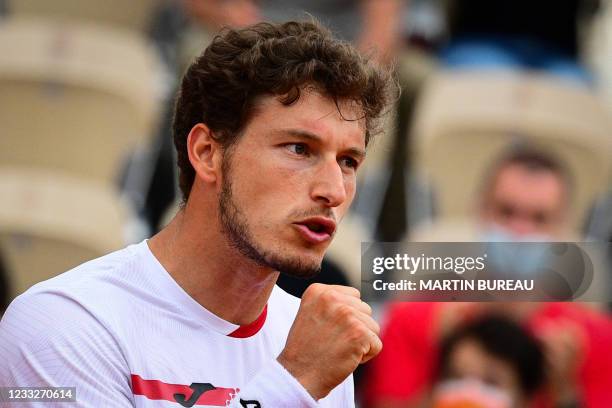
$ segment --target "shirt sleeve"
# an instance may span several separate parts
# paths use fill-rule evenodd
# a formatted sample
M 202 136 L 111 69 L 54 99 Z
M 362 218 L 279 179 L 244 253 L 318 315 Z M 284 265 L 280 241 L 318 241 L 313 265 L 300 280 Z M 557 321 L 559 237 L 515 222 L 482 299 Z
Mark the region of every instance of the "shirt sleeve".
M 258 373 L 232 400 L 228 406 L 234 408 L 265 408 L 269 407 L 290 408 L 304 408 L 319 407 L 318 403 L 313 398 L 306 390 L 277 360 L 273 360 Z
M 274 360 L 260 371 L 232 400 L 228 406 L 234 408 L 266 408 L 270 407 L 289 408 L 331 407 L 336 408 L 355 408 L 353 382 L 353 376 L 351 375 L 331 392 L 327 397 L 323 398 L 317 402 L 312 397 L 306 390 L 278 361 Z
M 48 291 L 44 292 L 27 292 L 13 301 L 0 322 L 0 387 L 75 387 L 76 403 L 68 404 L 72 407 L 112 406 L 117 408 L 134 406 L 129 379 L 126 374 L 129 370 L 118 343 L 106 326 L 77 301 L 59 292 Z M 62 407 L 66 403 L 20 402 L 19 407 L 57 406 Z
M 342 383 L 338 392 L 337 400 L 334 400 L 330 406 L 336 407 L 336 406 L 340 407 L 355 408 L 354 386 L 354 382 L 353 375 L 351 375 Z

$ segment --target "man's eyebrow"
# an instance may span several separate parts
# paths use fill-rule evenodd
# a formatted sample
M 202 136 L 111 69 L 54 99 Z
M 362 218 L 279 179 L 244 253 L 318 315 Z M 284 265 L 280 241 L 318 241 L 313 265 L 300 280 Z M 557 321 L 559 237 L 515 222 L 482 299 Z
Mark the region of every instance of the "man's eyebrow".
M 299 129 L 295 129 L 291 128 L 289 129 L 283 129 L 278 131 L 279 134 L 286 134 L 294 136 L 305 139 L 311 140 L 319 143 L 323 141 L 322 137 L 314 133 L 305 130 Z
M 313 141 L 319 143 L 323 143 L 323 138 L 317 134 L 301 129 L 282 129 L 277 133 L 284 134 L 288 134 L 296 137 Z M 352 147 L 345 150 L 348 153 L 356 157 L 361 160 L 365 159 L 366 154 L 365 150 L 358 148 Z

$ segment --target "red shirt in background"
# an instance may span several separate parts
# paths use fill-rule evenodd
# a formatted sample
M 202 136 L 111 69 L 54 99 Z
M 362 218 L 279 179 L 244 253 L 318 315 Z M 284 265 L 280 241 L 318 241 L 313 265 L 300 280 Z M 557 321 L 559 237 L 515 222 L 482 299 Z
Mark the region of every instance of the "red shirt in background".
M 365 380 L 361 387 L 366 408 L 384 401 L 418 402 L 429 391 L 435 380 L 438 362 L 439 332 L 441 310 L 448 304 L 440 303 L 393 303 L 389 307 L 382 330 L 383 351 L 370 364 Z M 572 303 L 543 303 L 528 315 L 525 324 L 530 331 L 537 332 L 551 321 L 570 320 L 582 329 L 584 334 L 583 360 L 578 370 L 578 384 L 585 406 L 589 408 L 609 408 L 612 404 L 612 322 L 607 315 L 583 305 Z M 538 407 L 552 407 L 545 396 L 539 399 Z

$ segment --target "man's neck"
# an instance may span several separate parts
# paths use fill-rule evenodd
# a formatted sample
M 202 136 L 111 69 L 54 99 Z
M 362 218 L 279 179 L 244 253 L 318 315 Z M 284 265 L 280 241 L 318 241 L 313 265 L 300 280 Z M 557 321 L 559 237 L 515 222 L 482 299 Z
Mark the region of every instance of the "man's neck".
M 199 218 L 197 212 L 188 213 L 189 209 L 182 209 L 170 224 L 148 241 L 149 247 L 153 254 L 172 277 L 190 296 L 206 309 L 225 320 L 240 325 L 248 324 L 257 319 L 263 310 L 270 296 L 279 273 L 257 265 L 229 245 L 224 236 L 220 233 L 216 222 L 194 219 Z

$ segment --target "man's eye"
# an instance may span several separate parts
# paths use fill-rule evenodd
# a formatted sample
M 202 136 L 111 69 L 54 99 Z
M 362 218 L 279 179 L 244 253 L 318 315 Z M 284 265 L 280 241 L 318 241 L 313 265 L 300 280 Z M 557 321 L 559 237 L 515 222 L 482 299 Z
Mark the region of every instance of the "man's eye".
M 308 152 L 308 147 L 303 143 L 292 143 L 285 146 L 293 153 L 299 155 L 306 155 Z
M 343 166 L 350 168 L 355 169 L 359 166 L 359 163 L 354 159 L 350 157 L 345 157 L 340 160 L 340 164 Z

